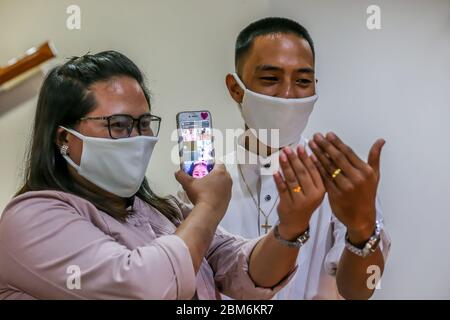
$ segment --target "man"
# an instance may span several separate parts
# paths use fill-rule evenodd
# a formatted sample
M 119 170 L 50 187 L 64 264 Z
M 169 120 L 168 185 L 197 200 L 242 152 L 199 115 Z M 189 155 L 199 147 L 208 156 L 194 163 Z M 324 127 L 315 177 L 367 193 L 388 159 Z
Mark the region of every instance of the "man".
M 317 133 L 309 142 L 301 136 L 316 100 L 315 55 L 313 42 L 307 30 L 296 22 L 283 18 L 266 18 L 250 24 L 237 37 L 235 52 L 235 62 L 236 74 L 227 74 L 226 85 L 233 100 L 238 103 L 246 126 L 246 132 L 240 136 L 236 152 L 225 160 L 233 181 L 232 200 L 220 225 L 230 232 L 248 238 L 254 238 L 265 234 L 277 224 L 279 211 L 292 210 L 279 201 L 298 194 L 304 190 L 305 181 L 290 181 L 285 177 L 287 188 L 277 188 L 277 179 L 284 179 L 277 173 L 273 179 L 272 174 L 278 172 L 278 159 L 283 160 L 280 151 L 282 147 L 291 146 L 290 152 L 307 153 L 319 170 L 328 195 L 310 217 L 306 215 L 304 219 L 305 229 L 309 224 L 309 230 L 301 234 L 291 233 L 291 239 L 279 239 L 287 245 L 301 247 L 298 259 L 298 270 L 293 280 L 277 295 L 277 299 L 368 299 L 373 295 L 377 279 L 382 273 L 390 245 L 389 237 L 384 230 L 380 208 L 376 203 L 376 194 L 380 173 L 380 156 L 384 140 L 377 140 L 370 150 L 367 163 L 362 160 L 332 132 L 324 136 Z M 265 134 L 261 129 L 279 129 L 278 135 Z

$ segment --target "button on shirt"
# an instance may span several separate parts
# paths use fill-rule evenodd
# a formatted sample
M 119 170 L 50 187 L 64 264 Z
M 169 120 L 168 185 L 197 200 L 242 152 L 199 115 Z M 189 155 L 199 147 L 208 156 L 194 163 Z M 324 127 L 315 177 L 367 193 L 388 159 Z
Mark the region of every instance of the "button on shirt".
M 278 169 L 278 152 L 267 158 L 259 157 L 255 154 L 252 154 L 243 147 L 242 139 L 239 139 L 239 143 L 236 151 L 226 157 L 224 161 L 233 180 L 232 197 L 226 214 L 220 225 L 230 232 L 251 239 L 265 234 L 265 229 L 261 227 L 265 219 L 262 214 L 258 214 L 258 210 L 252 199 L 252 195 L 266 215 L 269 215 L 269 225 L 274 226 L 278 221 L 277 208 L 278 194 L 272 174 Z M 300 250 L 298 261 L 298 269 L 293 279 L 276 295 L 275 299 L 342 299 L 338 292 L 335 277 L 338 263 L 345 246 L 345 238 L 346 228 L 332 213 L 327 196 L 323 200 L 310 219 L 310 239 Z M 380 247 L 386 260 L 390 245 L 388 234 L 383 230 L 381 236 L 381 242 Z M 253 164 L 241 164 L 242 177 L 237 162 L 243 159 L 257 159 Z M 377 199 L 377 219 L 382 222 L 382 213 Z M 304 146 L 309 154 L 311 153 L 307 146 L 307 140 L 303 138 L 299 143 Z M 245 182 L 251 190 L 250 194 Z

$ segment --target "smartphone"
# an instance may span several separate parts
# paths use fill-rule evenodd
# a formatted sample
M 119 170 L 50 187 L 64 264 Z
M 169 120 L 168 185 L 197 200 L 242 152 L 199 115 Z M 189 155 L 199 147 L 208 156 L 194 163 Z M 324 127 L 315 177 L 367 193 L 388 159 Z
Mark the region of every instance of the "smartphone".
M 187 111 L 178 113 L 176 117 L 177 124 L 180 165 L 182 170 L 194 178 L 201 178 L 207 175 L 214 167 L 214 149 L 212 131 L 212 121 L 210 111 Z

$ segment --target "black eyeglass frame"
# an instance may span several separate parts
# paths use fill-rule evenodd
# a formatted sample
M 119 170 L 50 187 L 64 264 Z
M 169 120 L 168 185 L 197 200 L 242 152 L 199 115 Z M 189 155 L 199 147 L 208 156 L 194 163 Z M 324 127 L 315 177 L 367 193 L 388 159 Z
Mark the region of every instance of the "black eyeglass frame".
M 129 114 L 114 114 L 109 116 L 87 117 L 80 118 L 79 121 L 90 120 L 107 120 L 108 126 L 108 130 L 109 134 L 112 139 L 119 139 L 126 138 L 130 137 L 136 122 L 137 122 L 137 128 L 139 135 L 142 135 L 140 126 L 140 122 L 142 118 L 150 116 L 150 121 L 157 121 L 158 126 L 156 134 L 153 136 L 157 137 L 159 133 L 160 129 L 161 121 L 161 117 L 153 115 L 149 113 L 144 113 L 146 114 L 143 114 L 137 118 L 135 118 Z M 118 116 L 125 116 L 132 119 L 133 121 L 131 128 L 131 130 L 128 130 L 128 136 L 119 138 L 113 137 L 112 133 L 111 132 L 111 127 L 110 122 L 112 118 Z

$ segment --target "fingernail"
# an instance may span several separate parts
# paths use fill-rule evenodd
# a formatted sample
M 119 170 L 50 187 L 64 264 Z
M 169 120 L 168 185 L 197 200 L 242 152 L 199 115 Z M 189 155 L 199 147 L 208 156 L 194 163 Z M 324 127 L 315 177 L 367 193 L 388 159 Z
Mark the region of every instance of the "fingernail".
M 317 162 L 317 159 L 315 155 L 313 154 L 312 153 L 311 158 L 313 161 L 313 162 Z
M 303 147 L 299 145 L 298 147 L 298 151 L 299 155 L 303 155 L 305 151 Z
M 292 151 L 290 147 L 286 147 L 282 150 L 288 155 L 289 155 L 293 152 Z
M 315 140 L 318 141 L 322 141 L 323 139 L 322 133 L 321 135 L 320 133 L 315 135 L 314 136 Z
M 287 160 L 286 154 L 282 153 L 281 152 L 280 159 L 282 162 L 286 162 Z
M 330 132 L 327 134 L 327 138 L 331 140 L 332 140 L 336 139 L 336 135 L 332 132 Z
M 311 148 L 316 149 L 317 147 L 316 143 L 312 140 L 309 142 Z

